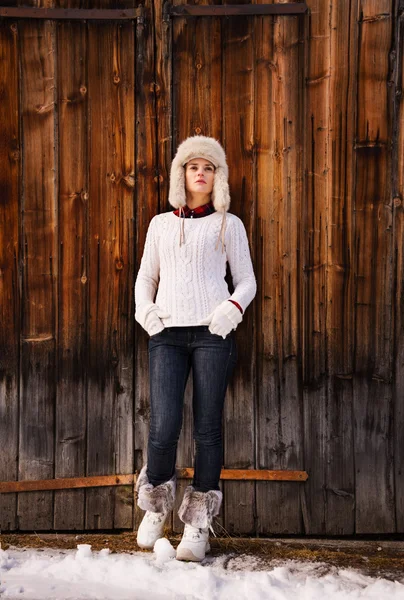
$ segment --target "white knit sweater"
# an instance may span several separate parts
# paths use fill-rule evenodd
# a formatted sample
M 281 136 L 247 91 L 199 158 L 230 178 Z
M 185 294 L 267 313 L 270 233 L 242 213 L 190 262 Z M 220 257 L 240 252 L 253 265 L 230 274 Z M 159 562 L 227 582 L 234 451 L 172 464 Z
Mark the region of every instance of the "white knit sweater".
M 204 217 L 180 219 L 173 211 L 155 216 L 151 221 L 147 233 L 144 251 L 135 285 L 136 320 L 143 326 L 151 303 L 155 302 L 160 308 L 168 313 L 170 317 L 162 320 L 165 326 L 198 326 L 223 300 L 230 299 L 236 301 L 245 310 L 256 294 L 256 283 L 251 260 L 246 232 L 242 221 L 236 216 L 230 213 L 226 213 L 225 253 L 220 242 L 216 250 L 222 221 L 222 213 L 216 212 Z M 234 292 L 231 296 L 225 280 L 226 270 L 226 261 L 228 261 L 234 285 Z M 184 224 L 184 241 L 180 247 L 180 221 Z

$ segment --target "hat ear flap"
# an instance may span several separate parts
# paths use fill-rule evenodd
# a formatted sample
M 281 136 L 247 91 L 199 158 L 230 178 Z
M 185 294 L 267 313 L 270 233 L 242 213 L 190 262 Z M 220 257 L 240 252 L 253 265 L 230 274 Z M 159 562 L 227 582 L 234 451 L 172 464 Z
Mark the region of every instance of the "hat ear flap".
M 214 206 L 216 210 L 221 212 L 229 210 L 230 204 L 230 195 L 228 182 L 227 175 L 223 167 L 218 167 L 215 172 L 214 179 L 214 183 L 212 193 L 212 198 Z
M 185 187 L 185 170 L 179 162 L 173 161 L 171 169 L 170 179 L 169 202 L 175 209 L 185 206 L 186 202 Z

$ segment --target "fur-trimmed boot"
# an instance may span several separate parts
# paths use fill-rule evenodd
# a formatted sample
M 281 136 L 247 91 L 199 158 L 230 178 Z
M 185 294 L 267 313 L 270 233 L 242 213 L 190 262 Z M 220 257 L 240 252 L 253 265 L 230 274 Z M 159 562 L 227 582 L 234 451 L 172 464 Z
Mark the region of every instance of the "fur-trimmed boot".
M 137 532 L 137 543 L 140 548 L 145 549 L 153 549 L 155 542 L 164 536 L 164 528 L 165 522 L 174 505 L 176 484 L 176 478 L 175 474 L 169 481 L 154 487 L 149 481 L 146 473 L 147 469 L 147 464 L 142 469 L 136 482 L 137 502 L 138 506 L 146 512 L 140 525 Z
M 196 491 L 193 486 L 188 486 L 185 491 L 183 500 L 178 512 L 179 517 L 185 524 L 184 532 L 180 543 L 178 547 L 176 556 L 177 560 L 201 562 L 205 557 L 205 553 L 210 551 L 209 536 L 209 531 L 214 517 L 218 515 L 222 500 L 222 492 L 218 490 L 211 490 L 207 492 Z

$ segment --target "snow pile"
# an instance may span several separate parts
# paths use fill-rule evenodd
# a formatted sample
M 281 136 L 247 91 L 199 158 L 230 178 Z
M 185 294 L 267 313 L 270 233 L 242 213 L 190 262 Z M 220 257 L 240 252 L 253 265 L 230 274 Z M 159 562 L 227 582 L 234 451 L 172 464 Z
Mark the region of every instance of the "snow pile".
M 369 577 L 351 569 L 339 569 L 320 563 L 300 563 L 293 561 L 276 562 L 273 568 L 262 569 L 257 558 L 230 554 L 207 558 L 203 564 L 193 563 L 184 563 L 174 560 L 175 551 L 168 540 L 160 540 L 155 549 L 155 553 L 111 554 L 107 549 L 94 553 L 88 544 L 79 545 L 77 551 L 0 550 L 0 598 L 40 600 L 113 600 L 264 600 L 353 600 L 362 599 L 383 600 L 404 600 L 404 581 L 392 581 Z
M 176 554 L 176 551 L 167 538 L 159 538 L 155 543 L 154 547 L 154 551 L 156 558 L 156 562 L 161 564 L 171 559 L 175 558 Z

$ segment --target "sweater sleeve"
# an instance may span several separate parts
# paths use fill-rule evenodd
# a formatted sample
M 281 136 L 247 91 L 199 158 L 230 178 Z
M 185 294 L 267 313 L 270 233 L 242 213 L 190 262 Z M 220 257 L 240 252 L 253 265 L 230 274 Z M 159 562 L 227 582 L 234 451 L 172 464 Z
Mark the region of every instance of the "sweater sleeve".
M 144 327 L 146 316 L 154 306 L 154 301 L 159 281 L 160 264 L 159 255 L 157 224 L 155 216 L 151 221 L 148 228 L 143 254 L 134 289 L 135 299 L 135 319 Z
M 245 228 L 241 220 L 237 217 L 233 217 L 232 222 L 229 228 L 229 235 L 226 244 L 226 249 L 227 259 L 229 264 L 234 286 L 234 292 L 229 299 L 238 303 L 244 311 L 256 295 L 257 287 Z

